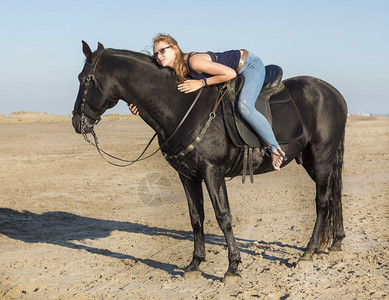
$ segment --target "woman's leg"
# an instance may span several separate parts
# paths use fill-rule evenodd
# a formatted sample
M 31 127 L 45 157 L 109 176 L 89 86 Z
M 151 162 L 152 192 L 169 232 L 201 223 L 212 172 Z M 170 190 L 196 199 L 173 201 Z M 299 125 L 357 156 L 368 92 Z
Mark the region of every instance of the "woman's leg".
M 259 136 L 265 140 L 269 145 L 272 156 L 273 167 L 277 170 L 279 170 L 283 160 L 282 156 L 279 155 L 278 150 L 281 150 L 270 125 L 266 118 L 259 112 L 255 109 L 255 103 L 257 99 L 264 82 L 265 76 L 265 68 L 260 58 L 251 53 L 249 53 L 247 58 L 241 69 L 238 73 L 240 75 L 244 78 L 244 84 L 239 95 L 238 104 L 238 108 L 239 112 Z

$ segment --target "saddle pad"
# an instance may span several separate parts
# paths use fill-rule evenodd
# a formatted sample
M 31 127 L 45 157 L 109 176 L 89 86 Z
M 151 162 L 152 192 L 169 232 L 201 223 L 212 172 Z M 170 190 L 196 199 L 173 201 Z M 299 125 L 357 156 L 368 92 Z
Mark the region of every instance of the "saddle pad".
M 293 142 L 297 140 L 302 137 L 303 131 L 300 115 L 296 105 L 291 96 L 285 87 L 281 91 L 271 96 L 269 101 L 272 119 L 272 128 L 276 138 L 279 144 L 285 144 Z

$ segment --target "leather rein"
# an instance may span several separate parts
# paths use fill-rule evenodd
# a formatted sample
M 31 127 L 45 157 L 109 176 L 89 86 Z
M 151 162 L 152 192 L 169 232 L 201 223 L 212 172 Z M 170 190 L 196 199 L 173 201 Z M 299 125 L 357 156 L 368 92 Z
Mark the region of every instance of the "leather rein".
M 94 75 L 96 68 L 98 62 L 103 52 L 98 55 L 98 56 L 95 62 L 92 64 L 86 62 L 85 64 L 92 67 L 90 73 L 87 77 L 84 84 L 84 91 L 81 106 L 81 133 L 86 141 L 90 144 L 95 147 L 100 155 L 105 161 L 114 166 L 121 167 L 126 167 L 131 165 L 136 162 L 144 160 L 151 157 L 164 147 L 173 137 L 178 131 L 190 113 L 200 97 L 202 91 L 202 87 L 199 91 L 196 97 L 187 111 L 173 132 L 163 143 L 160 147 L 151 154 L 143 158 L 143 156 L 155 138 L 157 134 L 156 132 L 148 143 L 145 148 L 139 156 L 134 160 L 127 160 L 116 157 L 106 152 L 100 148 L 97 136 L 94 130 L 94 126 L 98 124 L 101 120 L 100 116 L 98 117 L 92 117 L 85 113 L 85 104 L 89 104 L 86 101 L 86 95 L 87 95 L 89 86 L 91 81 L 93 81 L 95 86 L 106 99 L 113 102 L 117 101 L 106 96 Z M 207 123 L 206 129 L 208 128 L 210 121 L 215 118 L 217 108 L 224 94 L 223 94 L 217 102 L 209 116 L 210 117 Z M 94 138 L 94 143 L 89 139 L 85 130 L 87 127 Z M 103 154 L 115 160 L 120 161 L 126 164 L 120 164 L 109 161 Z M 89 124 L 85 117 L 86 116 L 89 118 L 94 120 L 94 124 Z

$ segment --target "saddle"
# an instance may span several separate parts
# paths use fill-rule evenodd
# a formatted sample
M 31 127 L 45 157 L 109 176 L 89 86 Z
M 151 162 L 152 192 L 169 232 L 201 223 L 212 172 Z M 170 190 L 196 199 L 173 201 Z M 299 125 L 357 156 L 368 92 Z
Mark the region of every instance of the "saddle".
M 255 105 L 256 109 L 264 115 L 269 122 L 279 144 L 286 144 L 297 140 L 302 136 L 303 130 L 299 113 L 297 107 L 288 91 L 281 80 L 283 73 L 281 67 L 274 65 L 268 65 L 266 68 L 266 75 L 264 83 Z M 248 167 L 252 183 L 253 181 L 253 174 L 252 157 L 254 149 L 259 147 L 263 158 L 266 149 L 269 145 L 259 137 L 246 121 L 240 115 L 237 108 L 237 97 L 244 83 L 244 79 L 239 76 L 220 87 L 219 93 L 225 93 L 222 103 L 224 122 L 227 132 L 233 144 L 242 150 L 235 164 L 228 173 L 227 177 L 234 177 L 242 172 L 242 179 L 243 183 Z

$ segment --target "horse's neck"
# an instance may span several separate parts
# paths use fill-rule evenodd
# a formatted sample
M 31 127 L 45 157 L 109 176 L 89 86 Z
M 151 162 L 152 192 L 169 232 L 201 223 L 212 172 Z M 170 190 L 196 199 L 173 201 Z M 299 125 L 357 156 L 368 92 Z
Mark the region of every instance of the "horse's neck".
M 160 69 L 154 64 L 146 59 L 142 60 L 136 57 L 128 56 L 115 56 L 121 61 L 111 62 L 120 65 L 120 72 L 116 72 L 113 76 L 115 76 L 119 86 L 121 97 L 127 103 L 136 105 L 140 111 L 140 115 L 144 121 L 163 137 L 169 135 L 179 121 L 180 112 L 183 108 L 183 103 L 182 98 L 186 97 L 177 90 L 177 85 L 171 71 L 167 69 Z

